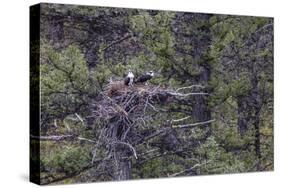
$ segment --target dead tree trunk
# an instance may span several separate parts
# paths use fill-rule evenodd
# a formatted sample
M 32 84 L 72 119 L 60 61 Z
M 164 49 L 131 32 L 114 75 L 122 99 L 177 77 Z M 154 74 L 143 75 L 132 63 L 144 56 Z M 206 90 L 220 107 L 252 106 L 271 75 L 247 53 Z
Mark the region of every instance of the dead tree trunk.
M 118 153 L 119 156 L 118 167 L 115 174 L 115 179 L 119 181 L 120 180 L 129 180 L 131 177 L 131 170 L 132 162 L 130 158 L 130 154 L 127 148 L 124 148 L 124 150 L 119 152 Z
M 114 179 L 118 181 L 122 180 L 126 180 L 130 179 L 131 175 L 131 166 L 132 162 L 130 156 L 132 156 L 132 152 L 131 149 L 126 141 L 126 137 L 130 129 L 130 128 L 121 121 L 120 123 L 120 119 L 116 121 L 117 118 L 112 118 L 111 120 L 113 121 L 110 126 L 113 127 L 112 130 L 111 136 L 109 137 L 112 141 L 113 149 L 114 155 L 113 153 L 115 164 L 114 175 Z

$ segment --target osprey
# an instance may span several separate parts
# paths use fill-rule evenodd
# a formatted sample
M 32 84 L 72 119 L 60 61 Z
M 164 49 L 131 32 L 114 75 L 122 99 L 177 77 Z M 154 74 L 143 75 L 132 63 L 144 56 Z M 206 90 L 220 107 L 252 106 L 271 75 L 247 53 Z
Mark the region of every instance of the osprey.
M 124 81 L 124 84 L 128 86 L 132 86 L 134 78 L 134 74 L 129 70 L 129 71 Z
M 143 83 L 153 78 L 154 76 L 154 72 L 152 71 L 150 71 L 145 74 L 140 76 L 135 82 L 136 83 Z

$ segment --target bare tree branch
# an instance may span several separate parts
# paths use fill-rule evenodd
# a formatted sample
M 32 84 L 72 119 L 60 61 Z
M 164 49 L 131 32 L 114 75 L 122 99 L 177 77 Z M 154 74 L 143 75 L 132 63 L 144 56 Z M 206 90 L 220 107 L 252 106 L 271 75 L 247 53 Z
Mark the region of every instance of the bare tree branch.
M 171 127 L 176 128 L 192 128 L 197 126 L 206 125 L 207 125 L 215 121 L 216 120 L 208 120 L 210 121 L 199 122 L 190 124 L 180 125 L 174 125 Z
M 76 112 L 75 115 L 83 124 L 83 126 L 84 124 L 85 126 L 84 121 L 81 117 L 82 116 L 79 116 Z
M 132 37 L 132 35 L 130 34 L 125 35 L 123 38 L 122 38 L 109 44 L 109 45 L 102 49 L 100 50 L 105 51 L 114 45 L 115 45 L 124 41 L 125 40 L 126 40 Z
M 208 93 L 204 93 L 200 92 L 196 93 L 190 93 L 184 94 L 176 92 L 166 92 L 169 94 L 173 96 L 186 97 L 196 95 L 210 95 Z
M 97 142 L 91 139 L 86 138 L 77 136 L 78 135 L 57 135 L 41 136 L 37 136 L 31 135 L 30 137 L 33 139 L 37 139 L 41 141 L 56 141 L 71 140 L 76 139 L 82 141 L 86 141 L 91 143 L 95 143 Z
M 178 122 L 183 121 L 190 118 L 190 116 L 185 117 L 180 119 L 171 120 L 171 122 Z
M 44 136 L 37 136 L 31 135 L 30 137 L 34 139 L 39 139 L 41 141 L 60 141 L 70 139 L 72 139 L 76 137 L 75 135 L 60 135 Z
M 169 175 L 168 177 L 175 177 L 181 175 L 186 172 L 190 171 L 203 165 L 205 165 L 211 161 L 207 161 L 207 162 L 199 164 L 199 163 L 196 164 L 190 168 L 182 170 L 182 171 Z
M 196 88 L 196 87 L 199 88 L 206 88 L 204 86 L 198 85 L 190 85 L 192 86 L 184 87 L 183 87 L 176 89 L 176 92 L 178 92 L 182 90 Z

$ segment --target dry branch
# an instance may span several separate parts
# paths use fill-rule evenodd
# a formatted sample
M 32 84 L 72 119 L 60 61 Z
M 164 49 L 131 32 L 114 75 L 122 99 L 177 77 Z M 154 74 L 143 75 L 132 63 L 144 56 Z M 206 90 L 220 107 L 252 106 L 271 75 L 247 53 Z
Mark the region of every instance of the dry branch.
M 171 120 L 171 122 L 178 122 L 186 120 L 192 117 L 188 116 L 180 119 Z
M 132 37 L 132 35 L 130 34 L 128 34 L 126 35 L 120 39 L 111 43 L 107 46 L 102 49 L 101 50 L 101 51 L 105 51 L 111 47 L 128 39 Z
M 82 141 L 86 141 L 91 143 L 95 143 L 97 142 L 91 139 L 86 138 L 77 136 L 78 135 L 57 135 L 41 136 L 37 136 L 31 135 L 30 137 L 33 139 L 37 139 L 41 141 L 57 141 L 72 140 L 76 139 Z
M 76 137 L 75 135 L 59 135 L 43 136 L 37 136 L 31 135 L 30 137 L 33 139 L 39 139 L 41 141 L 60 141 L 65 140 L 72 139 Z
M 210 121 L 199 122 L 190 124 L 180 125 L 174 125 L 171 127 L 176 128 L 192 128 L 197 126 L 206 125 L 207 125 L 215 121 L 216 120 L 208 120 Z

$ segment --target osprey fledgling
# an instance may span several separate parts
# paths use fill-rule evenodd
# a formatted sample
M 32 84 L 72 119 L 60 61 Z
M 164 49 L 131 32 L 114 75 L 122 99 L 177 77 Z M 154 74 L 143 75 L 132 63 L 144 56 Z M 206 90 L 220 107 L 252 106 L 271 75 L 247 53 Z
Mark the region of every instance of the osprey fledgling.
M 128 86 L 132 86 L 134 81 L 134 73 L 133 75 L 132 71 L 129 70 L 129 71 L 124 81 L 124 84 Z
M 140 76 L 135 82 L 136 83 L 143 83 L 153 78 L 154 76 L 154 72 L 152 71 L 150 71 L 145 74 Z

